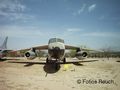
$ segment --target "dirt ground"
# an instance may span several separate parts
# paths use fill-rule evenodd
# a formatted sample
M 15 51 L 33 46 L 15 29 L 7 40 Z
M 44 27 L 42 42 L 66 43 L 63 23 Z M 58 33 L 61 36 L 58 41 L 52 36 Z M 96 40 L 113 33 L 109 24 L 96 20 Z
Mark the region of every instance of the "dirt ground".
M 109 60 L 104 58 L 100 59 L 96 59 L 99 61 L 91 62 L 86 62 L 79 64 L 73 63 L 75 64 L 61 64 L 58 69 L 59 70 L 55 70 L 54 65 L 50 64 L 36 63 L 38 64 L 32 63 L 11 63 L 11 61 L 25 61 L 24 57 L 23 59 L 19 59 L 13 58 L 15 59 L 4 59 L 0 61 L 0 90 L 120 90 L 120 62 L 116 62 L 119 61 L 120 61 L 120 60 L 118 57 L 117 59 L 111 58 Z M 44 59 L 40 59 L 40 61 L 38 58 L 31 62 L 36 62 L 41 61 Z M 68 61 L 70 60 L 68 59 L 67 59 Z

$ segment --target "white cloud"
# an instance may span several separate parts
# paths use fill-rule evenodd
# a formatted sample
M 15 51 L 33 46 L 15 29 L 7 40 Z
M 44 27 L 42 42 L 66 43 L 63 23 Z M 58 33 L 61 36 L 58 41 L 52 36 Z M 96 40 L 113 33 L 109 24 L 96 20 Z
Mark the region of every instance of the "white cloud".
M 19 12 L 24 11 L 26 7 L 24 5 L 20 4 L 21 3 L 17 0 L 4 0 L 0 2 L 0 10 L 4 11 L 3 10 L 5 11 L 3 12 L 17 12 L 15 11 Z
M 86 6 L 86 4 L 83 4 L 81 8 L 78 10 L 78 14 L 81 14 L 84 10 Z
M 119 37 L 120 32 L 115 33 L 117 32 L 88 32 L 90 33 L 85 33 L 81 35 L 84 36 L 88 36 L 101 37 Z
M 85 8 L 87 10 L 86 8 L 88 8 L 88 11 L 89 12 L 93 11 L 96 7 L 96 4 L 93 4 L 88 7 L 86 4 L 83 4 L 81 8 L 78 10 L 72 13 L 74 16 L 79 15 L 83 12 L 85 11 Z
M 25 9 L 26 8 L 25 5 L 19 4 L 21 3 L 17 0 L 4 0 L 0 2 L 0 11 L 5 12 L 3 13 L 8 13 L 9 14 L 10 13 L 23 12 Z
M 68 28 L 67 31 L 70 32 L 77 32 L 82 31 L 82 29 L 76 28 Z
M 84 12 L 85 8 L 86 8 L 86 4 L 83 4 L 81 8 L 75 12 L 73 12 L 73 14 L 74 16 L 79 15 L 83 12 Z
M 34 18 L 32 16 L 25 14 L 24 13 L 26 9 L 26 6 L 22 4 L 21 3 L 20 1 L 22 0 L 1 0 L 0 3 L 0 15 L 1 17 L 6 19 L 9 20 L 22 20 L 20 19 L 24 20 L 25 18 L 25 20 L 30 18 Z
M 89 12 L 93 11 L 96 7 L 96 4 L 93 4 L 89 6 L 88 9 Z

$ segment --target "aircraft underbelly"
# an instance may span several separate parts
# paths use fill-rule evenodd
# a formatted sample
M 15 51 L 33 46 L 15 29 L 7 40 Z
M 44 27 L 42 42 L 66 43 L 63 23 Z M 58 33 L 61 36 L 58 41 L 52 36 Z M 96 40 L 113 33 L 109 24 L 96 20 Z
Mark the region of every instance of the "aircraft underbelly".
M 48 51 L 50 57 L 56 59 L 60 59 L 64 57 L 65 50 L 63 49 L 58 50 L 50 49 Z

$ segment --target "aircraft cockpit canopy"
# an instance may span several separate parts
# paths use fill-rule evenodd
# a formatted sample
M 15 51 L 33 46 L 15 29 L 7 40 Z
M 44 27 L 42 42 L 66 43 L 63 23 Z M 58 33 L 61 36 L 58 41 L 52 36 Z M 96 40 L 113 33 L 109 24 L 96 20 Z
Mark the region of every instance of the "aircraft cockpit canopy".
M 51 38 L 49 41 L 49 43 L 59 42 L 64 43 L 64 40 L 59 38 Z

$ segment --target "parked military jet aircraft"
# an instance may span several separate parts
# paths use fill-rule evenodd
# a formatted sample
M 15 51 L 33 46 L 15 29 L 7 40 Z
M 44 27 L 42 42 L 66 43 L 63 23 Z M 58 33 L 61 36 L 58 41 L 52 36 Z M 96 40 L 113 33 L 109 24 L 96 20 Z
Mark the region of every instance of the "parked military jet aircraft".
M 48 50 L 48 55 L 46 59 L 46 62 L 40 63 L 42 62 L 28 62 L 28 61 L 26 62 L 22 61 L 24 62 L 19 61 L 15 62 L 17 61 L 13 61 L 10 63 L 22 63 L 37 64 L 46 64 L 55 62 L 54 63 L 53 65 L 56 64 L 55 67 L 57 70 L 58 64 L 62 63 L 60 64 L 64 63 L 72 63 L 70 62 L 72 61 L 68 62 L 68 61 L 66 62 L 65 51 L 65 50 L 69 50 L 72 49 L 76 50 L 76 52 L 75 57 L 79 59 L 80 60 L 75 61 L 78 62 L 90 62 L 90 60 L 88 61 L 83 61 L 83 59 L 85 59 L 87 56 L 88 55 L 86 51 L 92 51 L 88 49 L 83 49 L 82 47 L 82 49 L 79 47 L 67 45 L 64 44 L 64 40 L 59 38 L 52 38 L 50 39 L 49 40 L 48 45 L 38 46 L 30 48 L 25 49 L 17 50 L 17 52 L 26 52 L 24 53 L 25 57 L 29 60 L 32 60 L 36 58 L 39 54 L 38 54 L 40 50 Z M 97 60 L 93 60 L 91 61 L 95 61 Z M 81 59 L 82 61 L 80 61 Z M 73 60 L 72 62 L 74 62 Z
M 27 59 L 32 60 L 37 57 L 38 53 L 37 55 L 37 50 L 48 50 L 48 56 L 46 60 L 46 63 L 48 63 L 52 60 L 56 60 L 56 62 L 63 61 L 65 64 L 66 60 L 65 55 L 65 50 L 72 49 L 76 50 L 76 52 L 75 57 L 79 59 L 85 59 L 83 58 L 87 57 L 87 52 L 83 51 L 81 50 L 84 50 L 84 49 L 80 50 L 82 49 L 79 47 L 67 45 L 64 44 L 64 40 L 59 38 L 51 38 L 48 43 L 48 45 L 39 46 L 26 49 L 18 50 L 21 51 L 26 51 L 25 53 L 25 57 L 26 55 Z M 87 49 L 85 49 L 85 50 L 89 50 Z

